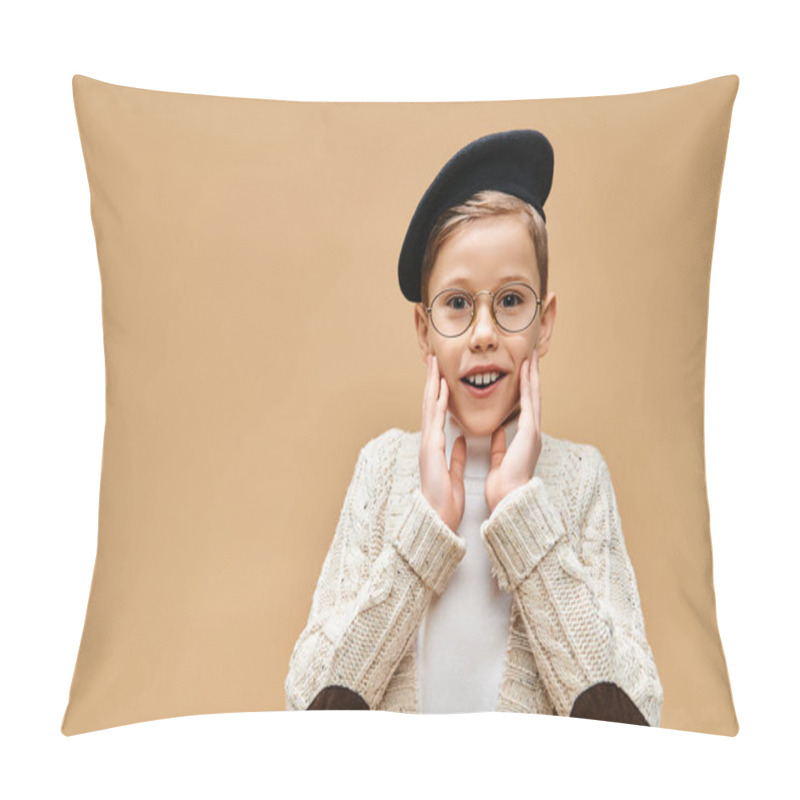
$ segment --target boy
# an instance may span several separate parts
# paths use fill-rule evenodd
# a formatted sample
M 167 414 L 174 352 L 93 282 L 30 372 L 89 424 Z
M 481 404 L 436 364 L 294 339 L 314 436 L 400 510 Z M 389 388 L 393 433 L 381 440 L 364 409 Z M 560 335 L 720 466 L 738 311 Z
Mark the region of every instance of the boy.
M 547 239 L 543 206 L 552 184 L 553 150 L 539 131 L 515 130 L 482 136 L 457 152 L 440 171 L 416 208 L 401 251 L 398 275 L 403 296 L 413 302 L 416 331 L 427 372 L 420 432 L 412 434 L 393 427 L 363 447 L 314 596 L 309 619 L 293 650 L 286 685 L 288 709 L 352 708 L 426 712 L 501 710 L 577 716 L 659 726 L 663 693 L 647 638 L 633 570 L 626 552 L 609 471 L 598 449 L 542 434 L 538 360 L 548 351 L 556 315 L 556 296 L 547 292 Z

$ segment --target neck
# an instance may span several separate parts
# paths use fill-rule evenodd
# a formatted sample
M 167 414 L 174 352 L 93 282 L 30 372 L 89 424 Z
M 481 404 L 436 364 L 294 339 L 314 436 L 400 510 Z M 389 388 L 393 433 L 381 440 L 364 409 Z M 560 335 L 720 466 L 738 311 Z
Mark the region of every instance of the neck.
M 488 468 L 490 458 L 492 434 L 477 436 L 467 433 L 463 426 L 452 415 L 448 409 L 445 422 L 446 452 L 447 462 L 449 466 L 454 443 L 460 436 L 464 436 L 466 443 L 466 455 L 465 476 L 476 474 L 485 476 Z M 518 424 L 519 409 L 508 416 L 500 426 L 505 429 L 506 449 L 510 445 L 516 433 Z

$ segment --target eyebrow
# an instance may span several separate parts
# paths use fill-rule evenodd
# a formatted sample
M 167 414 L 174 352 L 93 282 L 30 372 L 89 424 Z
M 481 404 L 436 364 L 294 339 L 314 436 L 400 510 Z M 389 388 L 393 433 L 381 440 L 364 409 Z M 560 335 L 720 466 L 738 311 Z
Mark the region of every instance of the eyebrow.
M 526 283 L 530 283 L 530 276 L 526 276 L 519 274 L 508 274 L 498 279 L 498 285 L 501 286 L 511 282 L 520 281 Z M 457 286 L 470 285 L 470 280 L 466 276 L 458 275 L 446 281 L 446 288 Z

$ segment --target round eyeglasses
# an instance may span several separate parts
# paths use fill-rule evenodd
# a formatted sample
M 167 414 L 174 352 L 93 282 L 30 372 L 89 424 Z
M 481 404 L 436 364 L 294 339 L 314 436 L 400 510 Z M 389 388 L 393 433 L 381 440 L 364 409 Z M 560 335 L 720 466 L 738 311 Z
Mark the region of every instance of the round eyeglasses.
M 504 285 L 496 291 L 483 290 L 474 294 L 462 289 L 445 289 L 438 293 L 426 309 L 433 327 L 443 336 L 451 338 L 459 336 L 466 332 L 474 320 L 478 295 L 483 294 L 490 294 L 492 316 L 499 327 L 508 333 L 516 333 L 524 330 L 532 324 L 542 302 L 532 287 L 522 282 L 515 282 Z

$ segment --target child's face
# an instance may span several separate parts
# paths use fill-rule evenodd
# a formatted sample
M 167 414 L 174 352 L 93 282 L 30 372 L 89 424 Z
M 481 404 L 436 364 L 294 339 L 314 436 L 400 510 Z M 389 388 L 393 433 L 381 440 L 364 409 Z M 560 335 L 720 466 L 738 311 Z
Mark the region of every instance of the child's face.
M 489 294 L 478 295 L 473 324 L 460 336 L 451 338 L 440 335 L 430 323 L 421 303 L 415 305 L 415 323 L 424 363 L 429 352 L 436 355 L 441 376 L 445 378 L 449 389 L 448 409 L 470 436 L 487 436 L 519 414 L 520 406 L 520 372 L 523 361 L 531 356 L 538 345 L 540 359 L 547 351 L 555 319 L 556 297 L 551 292 L 540 306 L 533 323 L 526 329 L 516 333 L 509 333 L 499 327 L 492 317 Z M 428 297 L 431 301 L 442 289 L 458 287 L 474 293 L 483 290 L 495 291 L 508 282 L 521 280 L 532 286 L 540 298 L 540 282 L 534 246 L 525 223 L 515 214 L 474 220 L 451 237 L 441 248 L 430 276 Z M 506 374 L 488 395 L 477 397 L 461 379 L 472 367 L 494 364 Z

